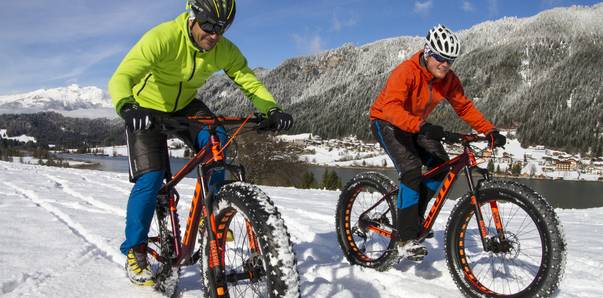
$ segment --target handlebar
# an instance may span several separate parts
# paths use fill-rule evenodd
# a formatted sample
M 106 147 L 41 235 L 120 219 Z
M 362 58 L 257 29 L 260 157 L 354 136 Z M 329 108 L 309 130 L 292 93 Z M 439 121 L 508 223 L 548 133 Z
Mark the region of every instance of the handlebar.
M 214 116 L 187 116 L 165 117 L 158 117 L 158 121 L 161 125 L 163 130 L 173 131 L 186 130 L 194 123 L 200 124 L 206 126 L 240 126 L 244 125 L 255 124 L 254 129 L 259 132 L 267 131 L 271 131 L 269 120 L 259 113 L 256 113 L 247 117 Z
M 484 136 L 480 136 L 476 134 L 462 134 L 448 131 L 444 131 L 442 141 L 449 144 L 460 143 L 464 145 L 474 142 L 488 141 L 488 139 Z

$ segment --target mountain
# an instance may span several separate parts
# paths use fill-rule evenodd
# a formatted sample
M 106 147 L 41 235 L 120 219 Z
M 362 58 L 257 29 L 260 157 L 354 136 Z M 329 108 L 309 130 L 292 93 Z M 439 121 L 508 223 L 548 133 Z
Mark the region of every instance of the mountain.
M 603 42 L 603 3 L 592 6 L 576 6 L 549 10 L 528 18 L 510 17 L 483 23 L 459 32 L 463 44 L 462 55 L 454 64 L 453 69 L 462 80 L 466 94 L 473 99 L 479 109 L 500 128 L 517 128 L 522 145 L 543 145 L 571 152 L 602 154 L 603 94 Z M 284 109 L 296 116 L 294 132 L 311 132 L 329 138 L 355 135 L 365 139 L 372 138 L 369 128 L 368 113 L 369 107 L 382 88 L 391 70 L 423 46 L 423 38 L 402 36 L 378 41 L 361 46 L 347 45 L 315 55 L 288 59 L 276 68 L 257 74 L 272 92 Z M 211 77 L 199 94 L 211 108 L 222 114 L 241 114 L 241 110 L 252 111 L 251 104 L 225 75 Z M 469 130 L 468 126 L 458 119 L 448 104 L 441 104 L 428 120 L 454 130 Z
M 112 118 L 117 116 L 113 109 L 109 95 L 101 89 L 97 87 L 81 87 L 75 84 L 69 86 L 51 89 L 41 89 L 26 93 L 20 94 L 0 96 L 0 114 L 5 113 L 34 113 L 44 111 L 55 111 L 68 116 L 93 118 L 102 117 L 107 117 Z
M 478 108 L 501 129 L 516 128 L 522 145 L 541 145 L 567 152 L 603 155 L 603 58 L 603 2 L 592 6 L 576 6 L 552 9 L 528 18 L 507 17 L 499 20 L 485 22 L 458 33 L 462 42 L 462 54 L 452 67 L 463 82 L 466 95 L 473 99 Z M 360 46 L 350 44 L 314 55 L 290 58 L 274 69 L 256 69 L 256 74 L 267 86 L 284 109 L 295 116 L 294 133 L 312 132 L 326 138 L 337 138 L 354 134 L 362 139 L 372 139 L 369 127 L 368 114 L 369 107 L 382 88 L 391 70 L 422 47 L 424 38 L 403 36 L 376 41 Z M 16 113 L 26 111 L 54 110 L 64 115 L 82 117 L 116 117 L 107 95 L 97 88 L 73 85 L 65 88 L 40 90 L 25 94 L 0 97 L 0 113 Z M 250 103 L 226 75 L 214 75 L 198 93 L 215 112 L 222 114 L 240 115 L 254 110 Z M 427 120 L 442 125 L 451 130 L 468 131 L 469 127 L 456 116 L 448 104 L 441 104 Z
M 41 112 L 33 114 L 0 114 L 0 128 L 6 129 L 6 136 L 11 137 L 23 135 L 33 137 L 39 145 L 57 145 L 61 148 L 73 148 L 86 147 L 107 146 L 121 144 L 125 144 L 124 125 L 123 120 L 119 118 L 108 120 L 105 118 L 97 118 L 93 119 L 81 118 L 67 117 L 56 112 Z

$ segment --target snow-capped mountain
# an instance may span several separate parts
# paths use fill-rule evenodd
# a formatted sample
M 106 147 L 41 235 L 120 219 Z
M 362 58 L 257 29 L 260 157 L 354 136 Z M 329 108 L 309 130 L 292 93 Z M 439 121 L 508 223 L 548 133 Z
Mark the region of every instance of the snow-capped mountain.
M 82 87 L 75 84 L 69 85 L 71 86 L 49 89 L 41 89 L 26 93 L 10 95 L 0 96 L 0 113 L 34 113 L 42 111 L 54 111 L 71 116 L 80 116 L 93 118 L 100 117 L 114 117 L 113 109 L 109 95 L 100 88 L 92 86 Z
M 522 145 L 542 145 L 568 152 L 594 152 L 600 156 L 603 151 L 603 76 L 599 73 L 603 66 L 603 29 L 603 2 L 592 6 L 575 6 L 548 10 L 527 18 L 508 17 L 493 21 L 488 21 L 458 32 L 462 45 L 462 54 L 451 67 L 461 80 L 467 96 L 473 99 L 480 111 L 500 129 L 515 128 Z M 368 116 L 370 106 L 383 87 L 392 69 L 423 46 L 423 37 L 400 36 L 357 46 L 350 44 L 310 56 L 290 58 L 274 69 L 259 75 L 284 109 L 294 115 L 295 123 L 292 133 L 312 133 L 328 138 L 340 138 L 351 134 L 367 140 L 371 138 Z M 250 103 L 226 75 L 217 75 L 210 78 L 199 94 L 214 111 L 221 114 L 232 114 L 254 109 Z M 448 104 L 441 104 L 427 120 L 453 130 L 468 130 L 468 126 L 459 118 Z
M 603 154 L 603 77 L 599 74 L 603 66 L 603 29 L 603 2 L 590 6 L 575 6 L 548 10 L 528 18 L 508 17 L 493 21 L 488 21 L 458 32 L 463 45 L 462 54 L 452 68 L 462 81 L 466 95 L 473 99 L 480 111 L 500 129 L 512 128 L 517 130 L 520 141 L 525 145 L 542 145 L 562 151 Z M 294 115 L 295 121 L 292 133 L 312 133 L 332 139 L 356 134 L 361 139 L 372 139 L 369 127 L 368 114 L 369 107 L 382 88 L 392 69 L 423 46 L 423 37 L 399 36 L 357 46 L 350 44 L 310 56 L 292 57 L 273 69 L 256 69 L 257 74 L 285 110 Z M 86 112 L 89 117 L 117 117 L 108 97 L 96 87 L 81 88 L 74 85 L 64 88 L 42 90 L 20 95 L 0 96 L 0 113 L 17 113 L 53 110 L 68 116 Z M 220 114 L 241 115 L 253 110 L 251 103 L 226 75 L 211 76 L 198 94 L 213 111 Z M 442 104 L 430 116 L 428 121 L 442 125 L 451 130 L 467 130 L 468 126 L 457 117 L 449 105 Z M 83 90 L 94 90 L 95 96 L 87 97 Z

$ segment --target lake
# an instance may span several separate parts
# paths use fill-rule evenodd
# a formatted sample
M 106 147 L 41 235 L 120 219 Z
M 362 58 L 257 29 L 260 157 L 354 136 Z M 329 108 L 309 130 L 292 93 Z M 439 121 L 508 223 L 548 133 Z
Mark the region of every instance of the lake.
M 555 208 L 572 209 L 570 208 L 579 209 L 599 207 L 603 207 L 603 182 L 586 181 L 546 180 L 538 179 L 516 178 L 504 178 L 500 179 L 517 181 L 530 187 L 547 199 Z M 99 165 L 93 169 L 108 171 L 127 173 L 128 169 L 127 157 L 98 156 L 78 154 L 60 154 L 59 157 L 66 159 L 95 162 Z M 317 182 L 320 182 L 326 169 L 334 170 L 342 181 L 342 186 L 355 175 L 368 169 L 358 168 L 351 168 L 329 167 L 309 165 L 307 170 L 312 172 Z M 467 190 L 465 176 L 459 176 L 452 189 L 451 198 L 457 198 L 463 195 Z M 174 173 L 184 165 L 189 160 L 173 158 L 171 161 L 172 172 Z M 382 173 L 395 180 L 398 178 L 394 168 L 380 169 L 370 169 Z M 194 172 L 188 175 L 194 177 Z

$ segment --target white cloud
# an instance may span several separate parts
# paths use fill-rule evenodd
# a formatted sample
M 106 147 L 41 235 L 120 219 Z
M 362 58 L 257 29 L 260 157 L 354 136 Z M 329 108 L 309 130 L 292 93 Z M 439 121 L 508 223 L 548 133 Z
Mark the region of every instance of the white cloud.
M 470 1 L 464 0 L 462 2 L 462 9 L 467 12 L 474 11 L 475 9 L 473 5 Z
M 354 17 L 350 17 L 344 20 L 341 20 L 337 15 L 333 15 L 331 27 L 331 31 L 336 32 L 340 32 L 343 28 L 348 27 L 352 27 L 356 25 L 358 20 Z
M 496 0 L 489 0 L 487 1 L 488 5 L 488 12 L 490 16 L 494 16 L 498 15 L 499 12 L 498 7 L 498 1 Z
M 140 1 L 130 0 L 98 2 L 89 1 L 55 0 L 53 1 L 10 1 L 2 4 L 2 16 L 0 20 L 0 64 L 4 70 L 0 74 L 0 94 L 13 91 L 27 91 L 45 86 L 52 87 L 75 80 L 85 81 L 91 78 L 100 78 L 94 81 L 106 81 L 107 66 L 97 67 L 109 58 L 126 51 L 144 32 L 161 22 L 172 19 L 180 12 L 184 11 L 184 5 L 162 1 L 140 5 Z
M 33 9 L 29 7 L 31 1 L 17 1 L 9 11 L 27 11 L 28 13 L 23 13 L 0 20 L 0 33 L 5 41 L 17 42 L 19 44 L 27 43 L 34 44 L 55 43 L 80 39 L 119 35 L 129 32 L 143 32 L 162 21 L 167 21 L 164 10 L 169 9 L 165 4 L 153 3 L 141 6 L 139 2 L 133 1 L 126 1 L 118 4 L 110 2 L 101 9 L 90 7 L 90 4 L 86 2 L 75 4 L 67 0 L 49 1 Z M 32 36 L 24 40 L 23 36 Z
M 66 51 L 60 54 L 54 53 L 49 53 L 45 55 L 38 55 L 34 58 L 30 53 L 26 53 L 10 51 L 10 58 L 14 63 L 4 63 L 4 71 L 0 72 L 0 88 L 3 94 L 18 92 L 29 91 L 24 85 L 24 82 L 35 82 L 36 88 L 61 86 L 78 81 L 97 64 L 123 51 L 123 46 L 115 45 L 108 45 L 104 46 L 99 46 L 85 50 L 86 51 L 76 50 Z M 98 86 L 103 88 L 106 86 Z
M 414 12 L 418 13 L 422 13 L 424 14 L 429 12 L 433 5 L 433 4 L 432 0 L 429 0 L 424 2 L 418 1 L 416 1 L 414 5 Z
M 312 54 L 317 53 L 323 51 L 323 44 L 322 39 L 319 34 L 313 34 L 309 36 L 302 36 L 298 34 L 293 34 L 292 37 L 296 45 L 299 50 L 306 54 Z

